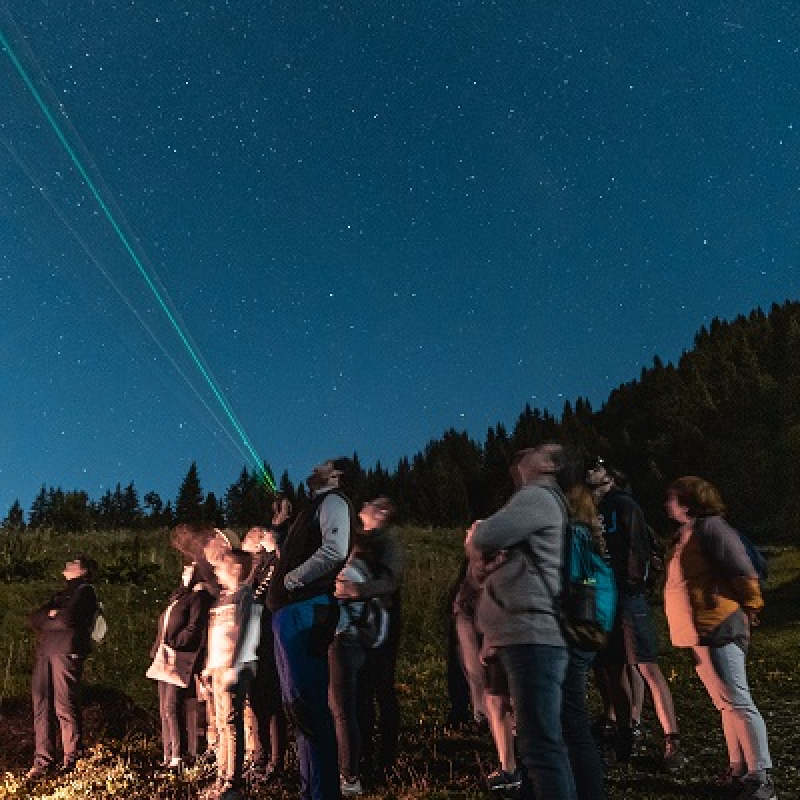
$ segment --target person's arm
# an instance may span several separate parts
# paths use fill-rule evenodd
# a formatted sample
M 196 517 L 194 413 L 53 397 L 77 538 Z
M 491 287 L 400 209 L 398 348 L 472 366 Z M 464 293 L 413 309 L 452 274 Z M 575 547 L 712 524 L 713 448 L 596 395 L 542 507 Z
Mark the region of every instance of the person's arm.
M 319 520 L 322 536 L 321 545 L 309 558 L 287 574 L 284 579 L 285 588 L 290 591 L 311 583 L 318 578 L 338 570 L 346 559 L 349 546 L 350 522 L 350 511 L 347 502 L 337 493 L 328 493 L 319 508 Z
M 708 556 L 713 560 L 721 574 L 725 576 L 736 597 L 737 602 L 749 614 L 763 608 L 764 603 L 757 574 L 748 554 L 737 532 L 722 517 L 711 517 L 697 522 L 702 528 L 701 533 Z
M 644 586 L 647 575 L 650 557 L 650 538 L 643 511 L 637 503 L 626 496 L 624 502 L 619 510 L 621 527 L 629 533 L 628 546 L 627 581 L 630 589 L 639 589 Z
M 169 644 L 178 650 L 184 650 L 188 651 L 195 650 L 201 645 L 204 633 L 208 625 L 208 613 L 212 602 L 212 598 L 209 593 L 203 590 L 193 590 L 189 605 L 187 624 L 172 637 Z
M 96 595 L 93 587 L 89 583 L 81 585 L 76 591 L 71 593 L 68 601 L 62 607 L 56 604 L 52 606 L 43 620 L 39 630 L 50 631 L 65 630 L 90 626 L 97 607 Z
M 356 591 L 356 597 L 365 598 L 392 595 L 398 590 L 403 569 L 403 553 L 401 545 L 395 538 L 390 538 L 387 542 L 380 561 L 376 566 L 375 576 L 369 580 L 359 584 L 355 582 L 353 585 Z
M 472 528 L 468 537 L 468 542 L 483 554 L 493 554 L 513 546 L 525 540 L 535 531 L 552 524 L 553 519 L 562 514 L 561 507 L 553 491 L 543 486 L 533 486 L 517 491 L 503 508 L 488 518 L 477 523 Z

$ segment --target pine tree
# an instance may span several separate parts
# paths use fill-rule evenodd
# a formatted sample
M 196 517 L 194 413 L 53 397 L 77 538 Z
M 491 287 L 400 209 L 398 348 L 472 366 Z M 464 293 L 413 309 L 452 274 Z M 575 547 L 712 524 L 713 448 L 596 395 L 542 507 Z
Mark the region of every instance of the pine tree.
M 0 525 L 4 530 L 18 532 L 24 530 L 25 526 L 24 512 L 17 498 L 12 505 L 7 515 Z
M 199 525 L 204 521 L 204 503 L 205 497 L 199 479 L 196 463 L 192 462 L 185 478 L 179 489 L 175 505 L 175 523 Z

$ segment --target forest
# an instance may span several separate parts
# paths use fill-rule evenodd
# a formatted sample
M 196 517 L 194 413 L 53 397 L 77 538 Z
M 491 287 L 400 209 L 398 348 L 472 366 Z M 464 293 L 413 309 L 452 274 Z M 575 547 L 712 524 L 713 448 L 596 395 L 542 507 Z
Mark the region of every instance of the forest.
M 718 485 L 729 506 L 729 516 L 757 541 L 787 542 L 800 527 L 800 302 L 788 302 L 728 321 L 714 320 L 696 334 L 692 347 L 673 364 L 656 359 L 639 376 L 613 390 L 603 406 L 595 410 L 582 396 L 566 403 L 558 416 L 526 405 L 510 430 L 498 422 L 480 442 L 453 428 L 391 469 L 378 463 L 364 468 L 356 452 L 350 458 L 349 491 L 355 502 L 383 493 L 396 500 L 400 522 L 443 527 L 462 526 L 497 509 L 512 491 L 507 467 L 516 450 L 546 440 L 566 442 L 585 457 L 601 455 L 629 476 L 633 492 L 655 527 L 666 525 L 662 508 L 664 486 L 681 474 L 699 474 Z M 221 497 L 204 492 L 196 463 L 191 464 L 174 501 L 151 491 L 141 494 L 132 481 L 94 500 L 84 491 L 42 486 L 27 512 L 17 499 L 1 522 L 5 531 L 42 530 L 61 532 L 155 529 L 184 522 L 244 527 L 265 521 L 270 515 L 272 495 L 254 472 L 245 468 Z M 307 497 L 304 488 L 284 473 L 276 483 L 299 508 Z

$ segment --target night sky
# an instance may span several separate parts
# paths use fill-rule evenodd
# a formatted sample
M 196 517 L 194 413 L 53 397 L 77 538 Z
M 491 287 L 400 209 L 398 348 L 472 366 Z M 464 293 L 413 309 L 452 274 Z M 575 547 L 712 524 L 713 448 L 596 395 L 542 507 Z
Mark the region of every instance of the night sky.
M 800 7 L 796 2 L 420 0 L 333 2 L 298 0 L 0 0 L 2 35 L 65 137 L 65 147 L 5 48 L 0 61 L 0 515 L 18 498 L 26 512 L 41 485 L 87 490 L 94 500 L 119 482 L 172 499 L 193 460 L 205 490 L 221 494 L 251 462 L 247 447 L 215 394 L 223 396 L 260 458 L 299 481 L 318 460 L 356 451 L 364 465 L 394 466 L 452 426 L 480 440 L 498 421 L 511 426 L 526 403 L 559 414 L 565 401 L 585 395 L 597 408 L 615 386 L 638 377 L 643 366 L 680 357 L 701 325 L 800 297 L 798 246 L 800 199 Z M 90 191 L 73 155 L 97 191 Z

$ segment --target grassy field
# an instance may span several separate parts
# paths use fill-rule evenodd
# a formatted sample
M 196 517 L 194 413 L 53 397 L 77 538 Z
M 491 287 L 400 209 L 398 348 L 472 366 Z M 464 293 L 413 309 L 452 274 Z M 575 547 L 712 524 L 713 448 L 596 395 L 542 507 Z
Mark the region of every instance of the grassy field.
M 168 546 L 166 533 L 134 534 L 92 534 L 65 536 L 26 534 L 22 540 L 0 533 L 0 575 L 13 580 L 0 586 L 0 798 L 105 798 L 191 800 L 212 778 L 198 767 L 180 779 L 159 775 L 155 767 L 160 755 L 154 685 L 144 677 L 158 614 L 179 575 L 178 559 Z M 400 690 L 403 713 L 402 756 L 388 788 L 370 796 L 388 798 L 419 797 L 448 799 L 481 797 L 483 777 L 497 766 L 487 734 L 446 727 L 445 648 L 447 590 L 460 565 L 462 531 L 405 529 L 401 532 L 409 555 L 405 588 L 405 630 L 400 673 Z M 86 732 L 90 755 L 71 778 L 44 783 L 33 792 L 18 782 L 33 756 L 29 692 L 33 644 L 24 616 L 61 585 L 60 571 L 69 552 L 90 551 L 103 566 L 105 581 L 98 584 L 98 593 L 106 606 L 110 629 L 108 637 L 87 662 Z M 797 663 L 800 641 L 800 549 L 782 547 L 771 550 L 771 572 L 762 627 L 756 632 L 748 664 L 754 697 L 766 719 L 775 766 L 775 780 L 780 798 L 799 798 L 800 704 Z M 630 768 L 611 767 L 608 776 L 609 797 L 648 800 L 713 797 L 710 782 L 727 759 L 719 721 L 684 652 L 669 649 L 663 636 L 665 654 L 660 664 L 672 687 L 684 743 L 691 761 L 681 776 L 667 776 L 657 770 L 662 741 L 649 701 L 643 716 L 650 735 Z M 281 799 L 296 796 L 296 786 L 289 784 L 251 795 Z M 663 613 L 655 600 L 656 615 L 664 634 Z

